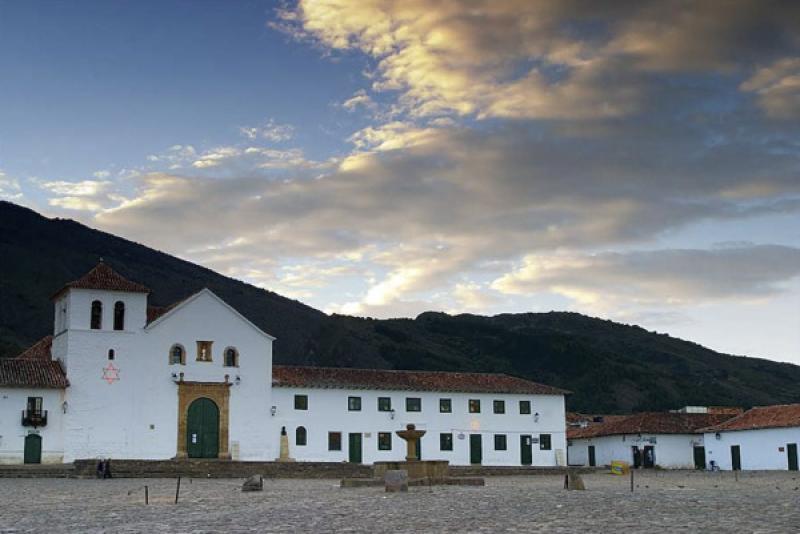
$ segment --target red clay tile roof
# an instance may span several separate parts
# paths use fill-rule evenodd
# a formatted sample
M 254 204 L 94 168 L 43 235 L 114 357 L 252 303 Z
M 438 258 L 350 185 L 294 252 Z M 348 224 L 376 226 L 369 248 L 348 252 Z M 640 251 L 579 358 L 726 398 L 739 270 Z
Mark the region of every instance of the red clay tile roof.
M 101 262 L 85 275 L 79 279 L 68 283 L 50 298 L 55 299 L 68 289 L 94 289 L 141 293 L 148 293 L 151 291 L 146 286 L 130 281 L 119 274 L 106 264 Z
M 17 356 L 16 359 L 33 360 L 51 360 L 51 350 L 53 339 L 53 335 L 48 335 L 43 338 Z
M 558 388 L 503 374 L 442 372 L 386 370 L 289 366 L 273 365 L 273 386 L 278 387 L 291 387 L 355 389 L 422 391 L 439 391 L 481 393 L 503 393 L 557 395 L 567 394 L 570 392 Z
M 789 404 L 787 405 L 776 405 L 760 407 L 755 407 L 736 417 L 727 420 L 714 426 L 710 426 L 702 430 L 709 432 L 745 430 L 767 428 L 800 427 L 800 404 Z
M 69 385 L 64 372 L 59 362 L 54 360 L 43 360 L 14 358 L 12 359 L 0 359 L 0 387 L 59 388 L 64 388 Z
M 699 433 L 703 428 L 720 423 L 732 417 L 727 414 L 708 414 L 657 412 L 646 412 L 620 417 L 614 417 L 602 423 L 595 423 L 583 428 L 570 427 L 567 431 L 567 439 L 576 439 L 625 434 L 688 434 Z

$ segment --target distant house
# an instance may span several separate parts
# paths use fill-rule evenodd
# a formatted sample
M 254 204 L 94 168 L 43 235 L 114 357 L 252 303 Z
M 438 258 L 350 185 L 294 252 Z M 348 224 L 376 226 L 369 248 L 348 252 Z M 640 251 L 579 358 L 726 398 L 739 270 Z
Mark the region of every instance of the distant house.
M 657 467 L 676 469 L 705 468 L 705 457 L 703 428 L 723 422 L 732 416 L 727 413 L 693 413 L 647 412 L 624 416 L 605 416 L 600 419 L 594 418 L 582 425 L 573 421 L 567 430 L 568 444 L 568 461 L 569 465 L 600 466 L 609 465 L 615 460 L 629 462 L 632 466 L 646 468 Z
M 703 429 L 707 452 L 707 460 L 724 470 L 798 470 L 798 444 L 800 444 L 800 404 L 755 407 L 736 417 L 716 425 Z

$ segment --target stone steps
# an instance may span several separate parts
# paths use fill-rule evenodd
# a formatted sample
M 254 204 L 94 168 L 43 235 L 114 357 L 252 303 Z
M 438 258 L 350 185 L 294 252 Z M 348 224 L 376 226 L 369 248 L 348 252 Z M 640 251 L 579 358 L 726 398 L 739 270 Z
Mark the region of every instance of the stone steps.
M 6 465 L 0 464 L 0 478 L 72 478 L 76 476 L 75 468 L 73 464 L 36 464 Z
M 252 475 L 261 475 L 267 478 L 303 478 L 330 479 L 371 477 L 372 471 L 371 466 L 345 463 L 321 462 L 293 462 L 289 463 L 271 462 L 244 462 L 225 460 L 138 460 L 112 459 L 111 464 L 112 475 L 116 478 L 177 478 L 177 476 L 195 478 L 246 478 Z M 97 460 L 76 460 L 75 465 L 76 476 L 83 478 L 95 478 Z

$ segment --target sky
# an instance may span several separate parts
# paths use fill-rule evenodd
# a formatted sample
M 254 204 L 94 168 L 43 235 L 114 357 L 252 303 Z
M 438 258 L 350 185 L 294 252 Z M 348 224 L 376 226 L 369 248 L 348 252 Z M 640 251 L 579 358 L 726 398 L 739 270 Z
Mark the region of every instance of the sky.
M 568 310 L 628 323 L 697 342 L 723 352 L 800 363 L 800 3 L 747 1 L 410 0 L 224 1 L 0 1 L 0 197 L 52 216 L 75 219 L 334 313 L 379 317 L 413 317 L 425 310 L 485 314 Z

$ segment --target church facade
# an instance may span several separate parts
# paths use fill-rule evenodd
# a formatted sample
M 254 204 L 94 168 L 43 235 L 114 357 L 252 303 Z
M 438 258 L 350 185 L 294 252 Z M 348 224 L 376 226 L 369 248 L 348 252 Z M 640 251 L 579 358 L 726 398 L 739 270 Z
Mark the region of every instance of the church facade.
M 0 463 L 57 463 L 89 458 L 146 459 L 216 458 L 244 461 L 270 461 L 278 458 L 281 432 L 289 437 L 290 457 L 296 461 L 367 462 L 402 459 L 406 453 L 396 432 L 410 423 L 427 432 L 421 442 L 421 456 L 426 459 L 445 459 L 454 464 L 565 466 L 566 445 L 564 390 L 501 374 L 390 371 L 282 366 L 272 364 L 272 338 L 207 288 L 163 310 L 148 306 L 148 288 L 124 278 L 102 262 L 81 279 L 69 283 L 54 296 L 54 332 L 15 358 L 0 361 Z

